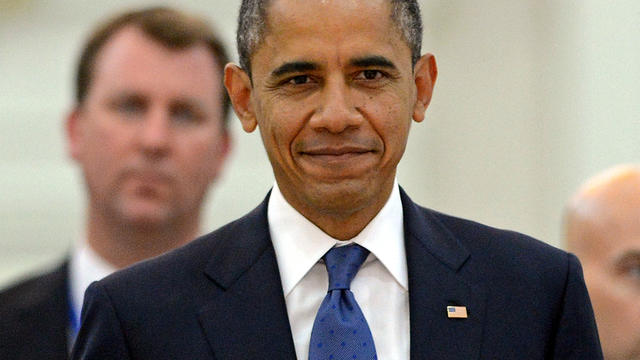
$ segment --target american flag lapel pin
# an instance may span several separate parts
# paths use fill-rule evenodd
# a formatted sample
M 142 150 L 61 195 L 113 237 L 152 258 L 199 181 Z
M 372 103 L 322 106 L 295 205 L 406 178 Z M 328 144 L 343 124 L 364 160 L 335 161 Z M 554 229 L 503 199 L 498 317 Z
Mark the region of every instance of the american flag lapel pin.
M 447 306 L 447 314 L 448 318 L 467 318 L 467 310 L 465 306 Z

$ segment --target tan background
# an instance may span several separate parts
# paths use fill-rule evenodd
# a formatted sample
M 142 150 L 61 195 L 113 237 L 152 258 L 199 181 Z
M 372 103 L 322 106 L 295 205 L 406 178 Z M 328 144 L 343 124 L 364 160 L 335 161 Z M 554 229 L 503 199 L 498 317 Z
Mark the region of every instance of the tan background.
M 421 1 L 425 26 L 424 50 L 435 54 L 441 70 L 427 121 L 413 127 L 408 149 L 399 171 L 399 181 L 416 201 L 429 207 L 496 226 L 518 230 L 562 247 L 559 227 L 563 202 L 585 177 L 613 164 L 640 160 L 640 3 L 636 0 L 513 1 L 435 0 Z M 151 3 L 146 1 L 0 0 L 0 287 L 27 272 L 55 263 L 82 233 L 84 199 L 79 173 L 67 158 L 61 123 L 71 103 L 73 69 L 82 41 L 97 20 L 122 8 Z M 233 119 L 234 151 L 224 177 L 208 201 L 204 231 L 208 231 L 249 211 L 260 201 L 274 181 L 257 133 L 245 135 Z M 239 1 L 182 1 L 174 3 L 209 17 L 232 47 Z

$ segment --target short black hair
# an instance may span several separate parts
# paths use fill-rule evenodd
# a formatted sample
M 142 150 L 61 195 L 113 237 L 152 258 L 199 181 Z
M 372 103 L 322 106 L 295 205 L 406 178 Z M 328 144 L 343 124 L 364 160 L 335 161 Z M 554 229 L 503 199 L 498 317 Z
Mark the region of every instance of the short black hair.
M 251 75 L 251 57 L 263 40 L 267 19 L 266 8 L 270 5 L 270 0 L 243 0 L 241 4 L 238 20 L 237 36 L 236 37 L 240 65 L 250 77 Z M 422 33 L 422 23 L 419 5 L 416 0 L 389 0 L 391 7 L 391 18 L 400 31 L 411 51 L 412 61 L 412 65 L 415 65 L 421 55 Z

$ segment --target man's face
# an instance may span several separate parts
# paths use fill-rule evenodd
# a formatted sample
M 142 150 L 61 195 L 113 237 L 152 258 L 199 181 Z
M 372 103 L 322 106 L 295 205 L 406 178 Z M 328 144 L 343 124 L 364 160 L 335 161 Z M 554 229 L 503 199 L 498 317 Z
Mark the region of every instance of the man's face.
M 367 207 L 381 207 L 392 189 L 397 165 L 404 151 L 412 118 L 421 121 L 429 101 L 435 75 L 435 62 L 431 56 L 424 56 L 416 67 L 416 74 L 412 69 L 410 49 L 391 19 L 388 0 L 349 1 L 336 0 L 314 1 L 274 0 L 268 8 L 267 25 L 264 39 L 251 58 L 252 85 L 248 85 L 250 94 L 246 111 L 234 101 L 245 130 L 251 131 L 258 126 L 279 186 L 286 199 L 302 213 L 319 212 L 326 216 L 345 216 Z
M 599 219 L 583 226 L 581 233 L 585 241 L 592 245 L 580 258 L 583 264 L 585 279 L 593 305 L 604 354 L 607 360 L 640 360 L 640 201 L 635 200 L 638 205 L 632 211 L 618 208 L 602 213 Z
M 91 213 L 105 215 L 104 219 L 134 225 L 165 226 L 197 217 L 209 184 L 215 179 L 227 152 L 228 140 L 222 124 L 221 81 L 220 66 L 204 45 L 197 45 L 181 50 L 171 50 L 155 42 L 135 27 L 125 27 L 113 36 L 98 54 L 93 72 L 93 79 L 84 102 L 70 115 L 67 125 L 70 154 L 81 166 L 89 192 Z

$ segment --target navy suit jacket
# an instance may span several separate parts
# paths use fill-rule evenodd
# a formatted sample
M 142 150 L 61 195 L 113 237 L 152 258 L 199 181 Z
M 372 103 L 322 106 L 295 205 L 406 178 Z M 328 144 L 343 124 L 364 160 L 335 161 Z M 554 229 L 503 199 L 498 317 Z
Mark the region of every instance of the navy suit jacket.
M 577 257 L 520 234 L 491 228 L 472 222 L 448 216 L 418 206 L 401 190 L 409 282 L 411 359 L 528 359 L 602 359 L 593 313 Z M 275 252 L 270 239 L 266 201 L 246 216 L 171 253 L 114 274 L 94 284 L 87 290 L 82 319 L 83 324 L 71 358 L 79 359 L 296 359 Z M 446 312 L 447 305 L 467 306 L 467 319 L 449 319 Z
M 69 357 L 69 332 L 68 261 L 54 271 L 28 279 L 2 291 L 0 295 L 0 359 L 23 360 L 63 360 Z

